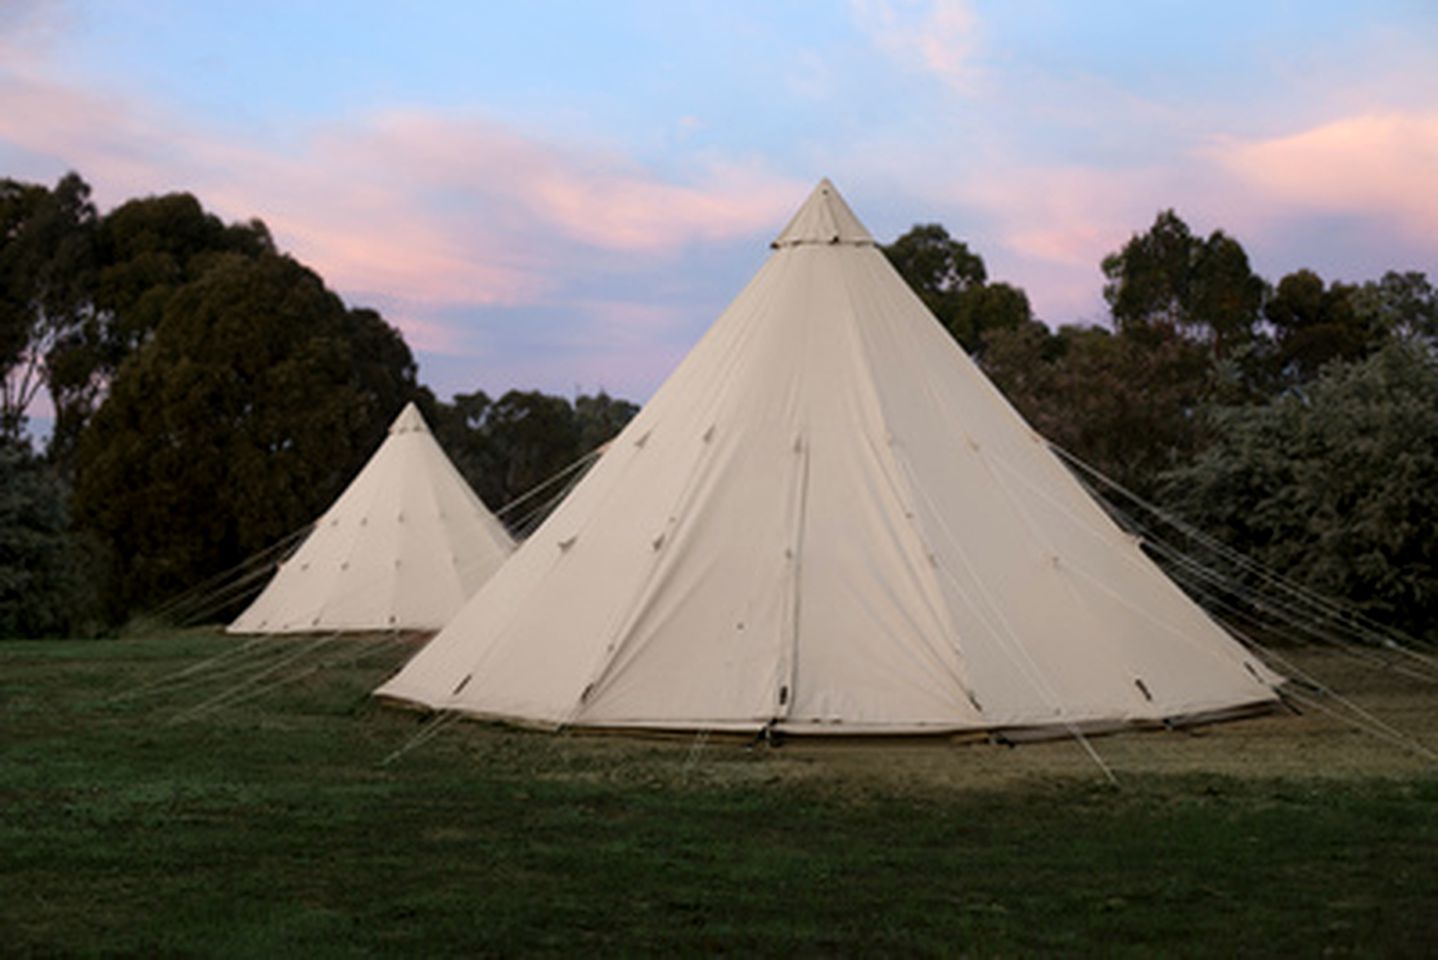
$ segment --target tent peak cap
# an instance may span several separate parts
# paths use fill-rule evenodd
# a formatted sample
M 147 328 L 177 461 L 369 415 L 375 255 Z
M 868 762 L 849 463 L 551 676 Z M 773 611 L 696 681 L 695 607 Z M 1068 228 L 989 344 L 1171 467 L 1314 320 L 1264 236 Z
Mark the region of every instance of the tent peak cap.
M 392 423 L 388 431 L 391 434 L 411 432 L 429 432 L 427 424 L 415 403 L 410 400 Z
M 790 221 L 770 245 L 775 249 L 804 245 L 844 245 L 875 246 L 875 239 L 853 212 L 837 189 L 828 178 L 822 178 Z

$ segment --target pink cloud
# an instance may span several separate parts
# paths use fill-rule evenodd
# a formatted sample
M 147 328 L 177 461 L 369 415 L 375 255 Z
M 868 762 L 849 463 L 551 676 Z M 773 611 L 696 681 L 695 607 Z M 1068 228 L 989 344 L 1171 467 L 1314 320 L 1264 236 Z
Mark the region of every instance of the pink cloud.
M 12 65 L 33 60 L 40 51 L 48 49 L 69 26 L 74 18 L 67 0 L 5 0 L 0 6 L 0 52 L 5 62 Z
M 965 210 L 976 224 L 983 225 L 979 234 L 956 225 L 956 233 L 975 245 L 986 261 L 991 278 L 1017 284 L 1025 289 L 1037 314 L 1052 324 L 1103 320 L 1101 261 L 1106 254 L 1119 248 L 1134 232 L 1144 230 L 1162 206 L 1181 205 L 1182 193 L 1172 172 L 1155 168 L 1116 170 L 1077 166 L 1007 165 L 947 181 L 933 190 L 941 206 Z
M 979 25 L 969 0 L 851 0 L 851 10 L 859 26 L 868 33 L 878 47 L 905 66 L 919 66 L 954 88 L 966 91 L 972 87 L 977 74 L 974 57 Z
M 1431 243 L 1438 240 L 1438 193 L 1433 186 L 1438 173 L 1438 111 L 1414 113 L 1386 112 L 1348 117 L 1288 136 L 1247 142 L 1228 139 L 1210 150 L 1215 163 L 1271 208 L 1381 217 Z
M 0 70 L 0 140 L 55 160 L 90 177 L 102 202 L 175 189 L 190 190 L 227 219 L 265 219 L 281 246 L 313 266 L 346 296 L 405 305 L 394 319 L 424 350 L 457 350 L 466 339 L 423 317 L 439 309 L 552 302 L 567 280 L 586 269 L 576 246 L 664 261 L 689 244 L 714 242 L 774 227 L 805 189 L 751 164 L 707 163 L 689 183 L 672 182 L 625 158 L 528 136 L 483 117 L 398 109 L 308 132 L 297 148 L 267 148 L 204 129 L 142 101 L 86 92 L 49 82 L 38 73 Z M 576 323 L 610 323 L 602 311 Z
M 931 181 L 923 195 L 937 199 L 940 207 L 977 212 L 990 233 L 979 246 L 994 275 L 1027 288 L 1038 313 L 1052 322 L 1102 318 L 1100 261 L 1134 234 L 1148 228 L 1158 210 L 1173 207 L 1199 235 L 1219 228 L 1242 241 L 1256 267 L 1277 275 L 1300 266 L 1319 266 L 1351 278 L 1354 270 L 1375 269 L 1375 258 L 1394 257 L 1392 268 L 1438 256 L 1438 194 L 1431 186 L 1438 167 L 1438 112 L 1383 112 L 1338 119 L 1289 136 L 1244 140 L 1225 137 L 1165 161 L 1120 168 L 1076 165 L 1018 166 L 986 160 L 962 177 Z M 1326 238 L 1324 263 L 1312 263 L 1313 249 L 1292 239 L 1312 232 L 1303 226 L 1334 215 L 1357 217 L 1378 225 L 1393 240 L 1384 253 L 1368 249 L 1362 236 Z
M 473 115 L 456 117 L 424 111 L 390 111 L 371 120 L 363 136 L 373 149 L 384 155 L 401 155 L 431 184 L 450 184 L 487 199 L 493 208 L 507 208 L 504 217 L 508 225 L 538 224 L 562 237 L 604 250 L 659 253 L 690 243 L 725 239 L 771 226 L 806 186 L 768 173 L 757 164 L 701 163 L 695 183 L 670 183 L 629 161 L 593 147 L 566 146 L 528 137 Z

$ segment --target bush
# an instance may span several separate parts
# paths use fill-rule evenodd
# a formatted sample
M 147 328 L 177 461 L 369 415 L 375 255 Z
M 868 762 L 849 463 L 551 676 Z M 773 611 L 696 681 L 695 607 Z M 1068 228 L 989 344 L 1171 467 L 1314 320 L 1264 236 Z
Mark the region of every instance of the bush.
M 1310 387 L 1284 394 L 1264 405 L 1213 409 L 1214 441 L 1191 465 L 1166 474 L 1163 500 L 1188 520 L 1263 563 L 1318 591 L 1350 601 L 1379 619 L 1418 635 L 1438 640 L 1438 466 L 1438 358 L 1420 343 L 1399 341 L 1356 363 L 1331 363 Z
M 84 627 L 94 608 L 92 579 L 84 575 L 87 554 L 69 534 L 65 505 L 66 490 L 51 469 L 24 449 L 11 444 L 0 444 L 0 637 L 29 637 L 72 633 Z

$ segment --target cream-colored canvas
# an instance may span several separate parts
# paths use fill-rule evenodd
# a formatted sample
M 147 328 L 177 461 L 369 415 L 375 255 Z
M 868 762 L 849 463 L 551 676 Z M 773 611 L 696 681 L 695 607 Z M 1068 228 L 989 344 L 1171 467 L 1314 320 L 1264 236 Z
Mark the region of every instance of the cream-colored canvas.
M 498 569 L 513 551 L 513 541 L 449 461 L 412 403 L 395 420 L 384 443 L 253 603 L 227 629 L 233 633 L 288 633 L 318 631 L 437 630 L 449 621 L 476 589 Z
M 426 648 L 376 692 L 433 708 L 549 726 L 783 731 L 808 734 L 911 733 L 1106 724 L 1212 715 L 1272 702 L 1277 678 L 1217 626 L 1149 561 L 1135 542 L 1114 525 L 913 294 L 830 183 L 823 181 L 775 242 L 769 260 L 560 507 Z

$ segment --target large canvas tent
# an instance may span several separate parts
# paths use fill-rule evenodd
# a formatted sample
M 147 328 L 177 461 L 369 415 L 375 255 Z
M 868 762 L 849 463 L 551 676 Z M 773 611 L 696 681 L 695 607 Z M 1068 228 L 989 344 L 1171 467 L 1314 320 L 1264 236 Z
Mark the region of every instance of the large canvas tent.
M 1279 679 L 1209 619 L 1098 506 L 915 297 L 831 184 L 822 182 L 778 237 L 768 261 L 562 505 L 429 644 L 376 693 L 436 709 L 544 726 L 844 734 L 986 731 L 1043 732 L 1220 718 L 1272 706 Z
M 380 447 L 257 598 L 227 629 L 233 633 L 288 633 L 322 631 L 405 630 L 432 631 L 440 629 L 511 554 L 514 542 L 461 476 L 431 434 L 418 409 L 411 403 L 397 417 Z

